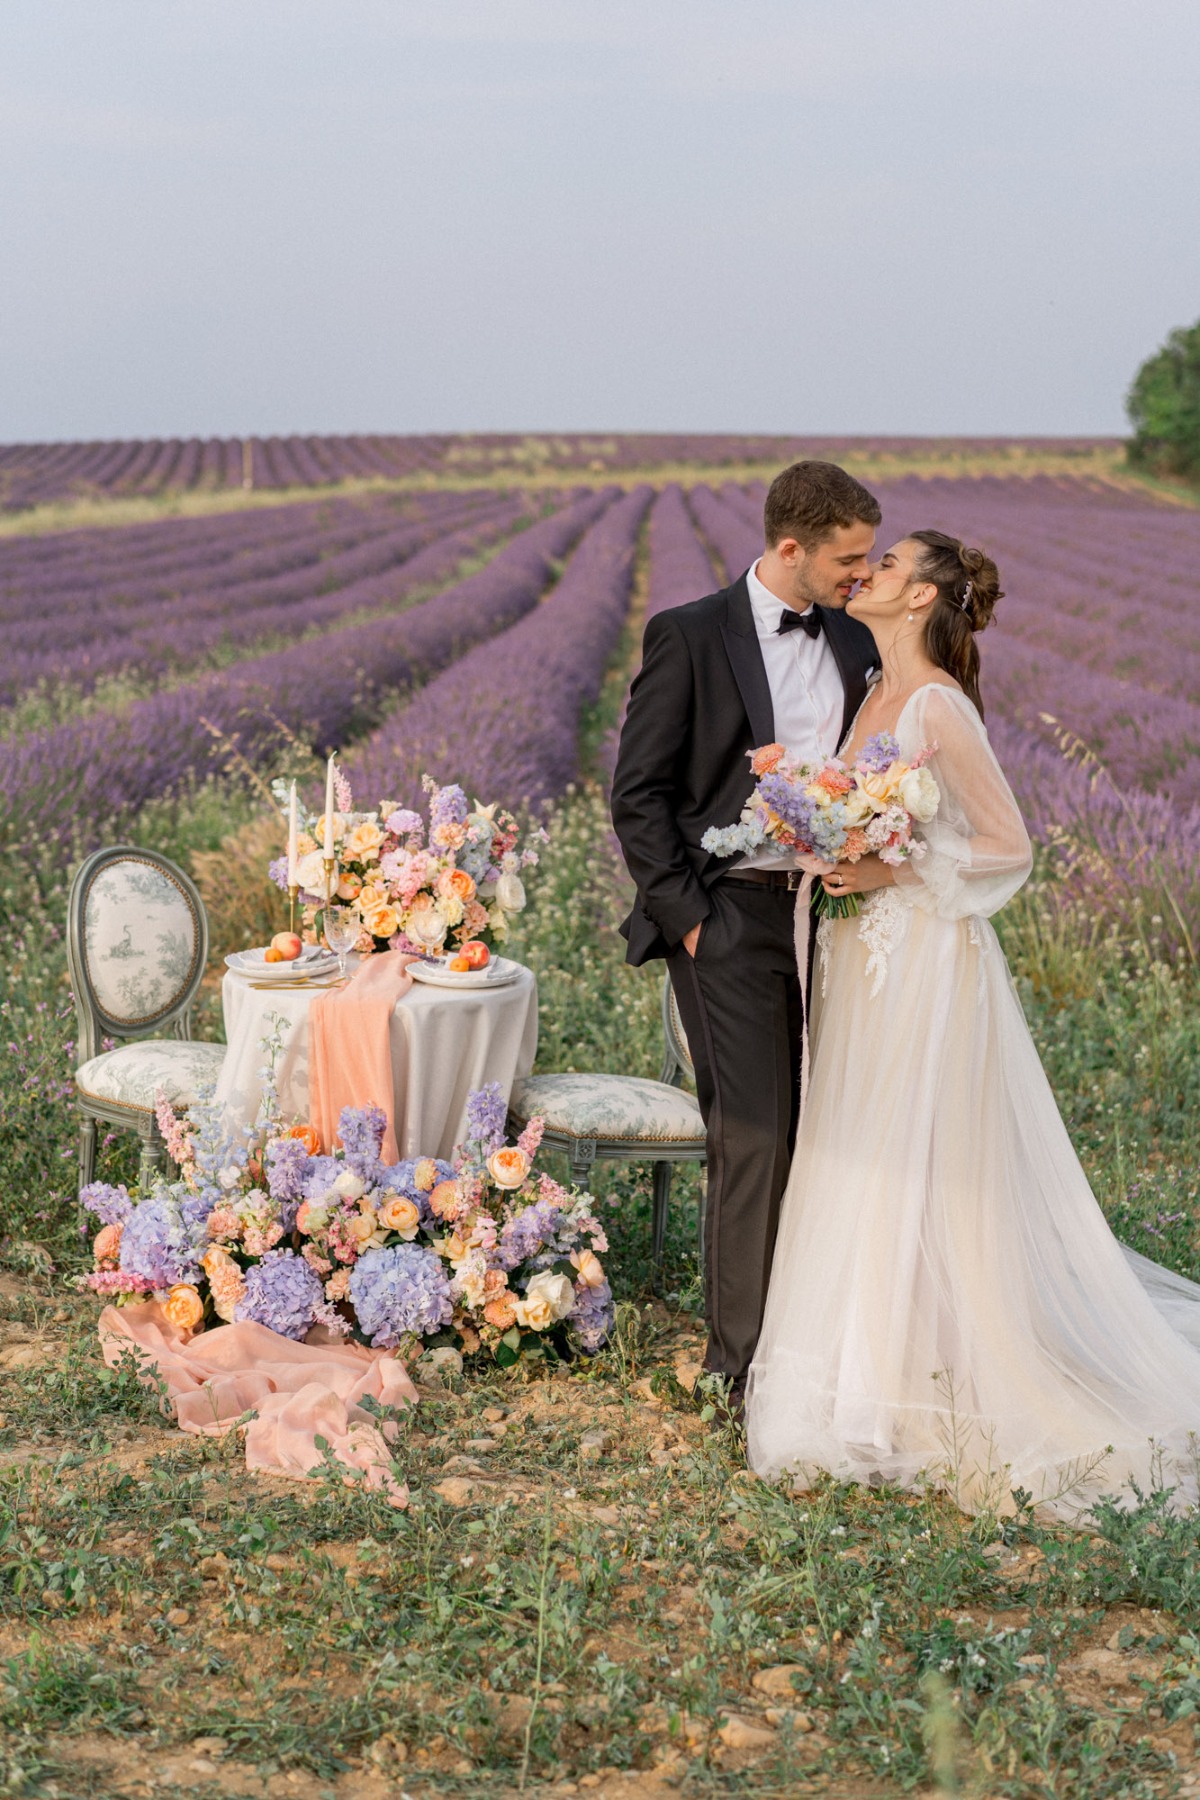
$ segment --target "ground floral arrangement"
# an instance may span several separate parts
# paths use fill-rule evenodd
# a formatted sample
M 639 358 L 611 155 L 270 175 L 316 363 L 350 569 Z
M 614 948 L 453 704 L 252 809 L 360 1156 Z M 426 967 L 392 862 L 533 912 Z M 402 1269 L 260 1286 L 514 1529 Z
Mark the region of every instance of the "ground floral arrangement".
M 375 812 L 354 811 L 351 784 L 339 769 L 336 774 L 335 859 L 331 897 L 356 913 L 362 924 L 358 950 L 395 948 L 425 955 L 440 952 L 448 939 L 501 941 L 508 935 L 512 918 L 527 905 L 522 874 L 536 864 L 544 833 L 535 830 L 523 845 L 516 817 L 494 804 L 471 803 L 458 785 L 439 786 L 426 775 L 422 784 L 428 799 L 428 822 L 417 812 L 384 800 Z M 326 816 L 307 815 L 301 820 L 296 871 L 308 934 L 316 940 L 318 916 L 325 903 L 324 844 Z M 270 876 L 284 892 L 288 891 L 288 860 L 285 855 L 270 864 Z M 278 780 L 274 790 L 286 817 L 289 797 L 286 784 Z
M 325 1155 L 311 1126 L 276 1126 L 272 1090 L 264 1107 L 265 1121 L 249 1146 L 230 1144 L 216 1104 L 205 1099 L 182 1121 L 161 1098 L 158 1119 L 179 1179 L 159 1178 L 144 1195 L 100 1182 L 83 1189 L 81 1203 L 101 1221 L 93 1247 L 95 1266 L 79 1283 L 119 1304 L 156 1298 L 173 1327 L 190 1335 L 220 1322 L 255 1322 L 296 1341 L 317 1330 L 413 1357 L 436 1346 L 510 1365 L 526 1354 L 558 1359 L 596 1352 L 607 1340 L 613 1321 L 613 1294 L 599 1256 L 609 1248 L 589 1195 L 566 1189 L 534 1167 L 543 1124 L 533 1119 L 515 1144 L 505 1142 L 506 1103 L 497 1083 L 468 1098 L 468 1134 L 453 1163 L 427 1156 L 386 1165 L 381 1159 L 386 1116 L 375 1106 L 344 1109 L 339 1122 L 340 1145 Z

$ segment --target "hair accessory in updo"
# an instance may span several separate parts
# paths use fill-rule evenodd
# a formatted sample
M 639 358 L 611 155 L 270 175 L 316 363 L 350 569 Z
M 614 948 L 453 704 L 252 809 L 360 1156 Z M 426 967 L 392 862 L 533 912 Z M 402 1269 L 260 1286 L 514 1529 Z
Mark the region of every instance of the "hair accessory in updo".
M 965 614 L 968 610 L 972 592 L 972 582 L 969 578 L 965 584 L 962 594 L 958 601 L 958 603 Z

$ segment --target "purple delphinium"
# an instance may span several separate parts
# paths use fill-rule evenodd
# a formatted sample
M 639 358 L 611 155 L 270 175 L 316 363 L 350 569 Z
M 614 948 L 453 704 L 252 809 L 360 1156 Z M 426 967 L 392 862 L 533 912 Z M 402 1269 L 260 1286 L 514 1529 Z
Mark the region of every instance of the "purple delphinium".
M 273 1198 L 281 1202 L 298 1201 L 305 1197 L 306 1190 L 305 1183 L 310 1157 L 302 1141 L 297 1138 L 283 1138 L 272 1141 L 267 1148 L 266 1157 L 268 1189 Z
M 181 1215 L 180 1208 L 170 1193 L 164 1191 L 150 1196 L 134 1207 L 124 1225 L 119 1254 L 120 1267 L 124 1272 L 141 1276 L 150 1281 L 156 1289 L 168 1288 L 178 1283 L 194 1283 L 200 1276 L 199 1252 L 196 1239 Z
M 380 1154 L 387 1125 L 387 1117 L 382 1108 L 372 1105 L 344 1108 L 339 1117 L 338 1132 L 344 1148 L 346 1164 L 370 1186 L 375 1186 L 381 1165 Z
M 333 1188 L 339 1174 L 343 1172 L 344 1166 L 338 1159 L 329 1155 L 319 1155 L 308 1158 L 302 1174 L 302 1193 L 304 1198 L 320 1200 Z
M 367 1251 L 353 1267 L 348 1291 L 360 1328 L 374 1347 L 392 1348 L 407 1335 L 431 1336 L 451 1321 L 453 1310 L 451 1287 L 439 1256 L 412 1243 Z
M 465 823 L 469 810 L 466 796 L 461 787 L 455 784 L 433 789 L 430 798 L 430 822 L 433 829 L 443 825 Z
M 284 892 L 288 892 L 288 859 L 285 855 L 271 861 L 268 866 L 268 877 L 274 884 Z
M 507 1114 L 507 1103 L 499 1083 L 493 1082 L 471 1092 L 467 1101 L 467 1142 L 473 1146 L 478 1146 L 485 1157 L 503 1145 L 505 1141 Z
M 548 1200 L 538 1200 L 524 1208 L 503 1225 L 496 1253 L 496 1260 L 501 1268 L 510 1271 L 537 1254 L 547 1244 L 553 1242 L 562 1219 L 562 1210 Z
M 291 1250 L 270 1250 L 245 1272 L 245 1292 L 235 1307 L 235 1321 L 255 1322 L 296 1341 L 302 1340 L 324 1308 L 324 1294 L 320 1279 L 305 1260 Z
M 870 737 L 856 756 L 856 763 L 872 772 L 883 773 L 899 758 L 900 748 L 898 740 L 891 733 L 883 732 Z
M 600 1349 L 611 1333 L 614 1318 L 613 1295 L 609 1284 L 606 1280 L 598 1287 L 582 1284 L 577 1285 L 575 1305 L 568 1316 L 568 1322 L 584 1351 L 591 1355 Z
M 126 1224 L 133 1210 L 133 1203 L 124 1185 L 114 1186 L 101 1182 L 94 1182 L 81 1190 L 79 1196 L 80 1204 L 86 1209 L 96 1215 L 102 1224 Z

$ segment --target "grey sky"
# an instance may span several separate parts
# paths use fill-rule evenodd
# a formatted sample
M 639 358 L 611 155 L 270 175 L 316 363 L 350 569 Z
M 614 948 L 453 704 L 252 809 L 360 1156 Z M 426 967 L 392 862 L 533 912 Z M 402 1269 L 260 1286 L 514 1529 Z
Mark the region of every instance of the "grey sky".
M 1200 313 L 1200 7 L 1190 0 L 590 0 L 4 0 L 0 34 L 0 440 L 239 432 L 563 429 L 759 430 L 825 433 L 1052 433 L 1121 431 L 1127 380 L 1170 328 Z

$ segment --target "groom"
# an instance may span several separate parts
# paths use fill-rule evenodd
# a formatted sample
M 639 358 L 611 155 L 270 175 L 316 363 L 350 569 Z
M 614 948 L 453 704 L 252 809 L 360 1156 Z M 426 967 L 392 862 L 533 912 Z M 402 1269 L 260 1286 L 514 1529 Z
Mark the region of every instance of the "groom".
M 706 1268 L 707 1369 L 727 1378 L 730 1410 L 740 1417 L 746 1376 L 759 1335 L 782 1195 L 789 1171 L 798 1111 L 802 1013 L 793 934 L 797 874 L 791 854 L 767 847 L 733 865 L 700 847 L 706 829 L 735 823 L 754 784 L 747 753 L 776 740 L 804 761 L 834 754 L 866 693 L 868 672 L 877 661 L 871 634 L 841 610 L 863 577 L 881 515 L 877 500 L 842 468 L 822 461 L 800 461 L 775 477 L 764 504 L 765 548 L 757 562 L 725 590 L 655 615 L 646 627 L 642 667 L 633 684 L 613 782 L 612 817 L 638 897 L 622 929 L 631 965 L 665 957 L 692 1055 L 707 1140 Z

